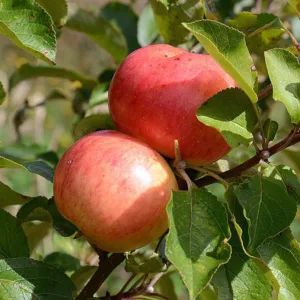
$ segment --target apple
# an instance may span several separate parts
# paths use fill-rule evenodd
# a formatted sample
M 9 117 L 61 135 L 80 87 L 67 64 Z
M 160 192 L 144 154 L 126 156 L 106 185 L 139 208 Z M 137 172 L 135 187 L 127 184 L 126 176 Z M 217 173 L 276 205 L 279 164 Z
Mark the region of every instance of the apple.
M 175 177 L 171 169 L 162 156 L 143 142 L 119 132 L 110 130 L 91 133 L 83 137 L 66 151 L 59 162 L 55 171 L 54 180 L 54 198 L 58 209 L 63 216 L 77 226 L 87 239 L 102 249 L 109 252 L 125 252 L 144 246 L 155 240 L 165 232 L 168 226 L 168 220 L 166 212 L 166 206 L 170 199 L 171 191 L 178 189 Z
M 195 113 L 201 104 L 220 91 L 228 88 L 237 86 L 236 82 L 231 78 L 210 55 L 190 53 L 182 49 L 163 44 L 156 44 L 139 49 L 130 54 L 118 68 L 110 85 L 109 94 L 109 106 L 112 119 L 120 131 L 144 141 L 154 149 L 167 157 L 174 158 L 174 140 L 178 140 L 182 159 L 193 165 L 206 165 L 214 162 L 228 153 L 231 149 L 222 136 L 216 129 L 209 127 L 198 121 Z

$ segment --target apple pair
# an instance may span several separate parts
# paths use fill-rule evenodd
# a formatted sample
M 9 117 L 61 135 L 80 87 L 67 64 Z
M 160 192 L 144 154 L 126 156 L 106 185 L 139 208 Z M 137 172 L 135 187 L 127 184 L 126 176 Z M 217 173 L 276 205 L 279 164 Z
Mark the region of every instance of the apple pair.
M 115 131 L 99 131 L 83 137 L 65 152 L 56 169 L 54 180 L 54 195 L 58 210 L 81 230 L 87 239 L 102 249 L 111 252 L 122 252 L 136 249 L 157 239 L 168 227 L 166 207 L 171 195 L 171 190 L 177 190 L 177 183 L 173 173 L 166 161 L 159 153 L 174 159 L 174 140 L 178 140 L 182 159 L 191 164 L 198 165 L 210 164 L 228 153 L 230 148 L 218 131 L 199 122 L 196 117 L 196 111 L 201 104 L 221 90 L 236 86 L 235 81 L 208 55 L 195 54 L 167 45 L 152 45 L 140 49 L 130 54 L 118 68 L 110 85 L 109 98 L 110 113 L 117 127 L 122 133 Z

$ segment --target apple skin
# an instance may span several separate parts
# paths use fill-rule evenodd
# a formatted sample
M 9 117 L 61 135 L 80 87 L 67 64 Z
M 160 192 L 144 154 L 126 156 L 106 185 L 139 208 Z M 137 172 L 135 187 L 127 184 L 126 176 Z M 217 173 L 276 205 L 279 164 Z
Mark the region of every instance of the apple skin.
M 117 127 L 120 131 L 144 141 L 154 149 L 168 157 L 174 158 L 174 140 L 178 139 L 182 159 L 193 165 L 206 165 L 214 162 L 228 153 L 231 149 L 222 136 L 216 129 L 209 127 L 198 121 L 195 113 L 201 104 L 217 93 L 224 89 L 237 86 L 236 82 L 231 78 L 211 56 L 207 55 L 190 53 L 182 49 L 163 44 L 157 44 L 138 49 L 129 55 L 118 68 L 110 85 L 109 96 L 109 105 L 112 118 Z
M 171 169 L 162 156 L 141 141 L 116 131 L 108 130 L 93 133 L 83 137 L 66 151 L 59 162 L 55 171 L 54 180 L 54 198 L 58 209 L 63 216 L 76 225 L 81 232 L 86 236 L 88 240 L 97 245 L 100 249 L 110 252 L 124 252 L 139 248 L 155 240 L 163 234 L 168 226 L 168 220 L 166 212 L 166 208 L 171 196 L 171 190 L 178 190 L 175 177 Z

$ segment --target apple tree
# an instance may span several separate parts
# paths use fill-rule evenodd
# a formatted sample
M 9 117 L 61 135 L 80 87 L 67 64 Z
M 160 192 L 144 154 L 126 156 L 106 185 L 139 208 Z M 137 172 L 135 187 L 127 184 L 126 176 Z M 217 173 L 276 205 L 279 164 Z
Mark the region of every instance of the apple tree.
M 300 202 L 300 44 L 300 1 L 255 0 L 251 1 L 227 0 L 156 0 L 142 1 L 0 0 L 0 140 L 0 299 L 84 300 L 89 299 L 195 299 L 199 300 L 230 299 L 300 299 L 300 220 L 298 206 Z

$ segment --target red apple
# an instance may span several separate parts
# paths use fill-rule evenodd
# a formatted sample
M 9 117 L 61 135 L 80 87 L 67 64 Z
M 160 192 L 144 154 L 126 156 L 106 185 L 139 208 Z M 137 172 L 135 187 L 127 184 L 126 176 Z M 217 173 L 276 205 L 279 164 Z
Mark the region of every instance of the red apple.
M 58 209 L 62 215 L 76 225 L 81 232 L 92 242 L 100 248 L 109 252 L 122 252 L 136 249 L 153 241 L 163 234 L 169 225 L 166 212 L 166 206 L 170 198 L 171 190 L 177 190 L 177 184 L 173 173 L 166 161 L 155 151 L 142 142 L 119 132 L 109 130 L 96 132 L 83 137 L 67 150 L 59 162 L 55 171 L 54 182 L 54 196 Z
M 201 104 L 217 93 L 224 89 L 237 86 L 236 82 L 231 78 L 211 56 L 207 55 L 190 53 L 182 49 L 163 44 L 148 46 L 137 50 L 129 55 L 118 68 L 111 83 L 109 93 L 109 105 L 112 118 L 119 130 L 143 141 L 162 154 L 174 159 L 174 140 L 178 139 L 182 159 L 189 163 L 196 165 L 205 165 L 214 162 L 229 152 L 230 148 L 222 136 L 216 129 L 209 127 L 198 121 L 196 117 L 196 111 Z

